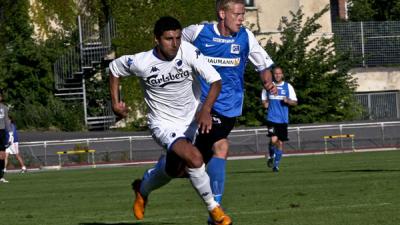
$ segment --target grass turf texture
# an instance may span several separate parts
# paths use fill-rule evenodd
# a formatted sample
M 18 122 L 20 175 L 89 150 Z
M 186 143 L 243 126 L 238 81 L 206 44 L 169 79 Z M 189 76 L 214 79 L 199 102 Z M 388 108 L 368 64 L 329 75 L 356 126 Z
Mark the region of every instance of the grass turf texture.
M 400 151 L 381 152 L 353 153 L 345 154 L 284 157 L 279 173 L 273 173 L 266 166 L 265 159 L 228 161 L 226 190 L 223 205 L 232 217 L 235 225 L 400 225 Z M 176 179 L 164 187 L 152 193 L 147 207 L 145 220 L 136 222 L 131 212 L 133 194 L 130 188 L 130 182 L 141 175 L 147 167 L 130 167 L 51 171 L 22 174 L 6 174 L 9 184 L 0 184 L 0 224 L 9 225 L 29 224 L 52 225 L 87 225 L 110 224 L 127 225 L 132 224 L 155 225 L 175 224 L 204 225 L 208 215 L 200 200 L 186 179 Z

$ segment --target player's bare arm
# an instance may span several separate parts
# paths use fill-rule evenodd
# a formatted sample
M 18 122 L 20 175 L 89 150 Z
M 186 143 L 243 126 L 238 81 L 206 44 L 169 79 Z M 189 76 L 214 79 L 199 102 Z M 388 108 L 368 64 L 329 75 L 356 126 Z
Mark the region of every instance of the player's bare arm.
M 211 130 L 212 124 L 212 120 L 210 112 L 211 112 L 212 107 L 218 96 L 221 90 L 222 84 L 221 80 L 219 80 L 212 83 L 211 83 L 209 92 L 207 97 L 203 104 L 201 109 L 196 116 L 197 121 L 199 125 L 201 134 L 202 133 L 207 133 Z
M 109 80 L 110 80 L 109 85 L 111 97 L 112 104 L 112 108 L 114 112 L 119 118 L 123 118 L 127 117 L 128 111 L 129 111 L 125 103 L 119 100 L 119 77 L 116 77 L 110 73 Z
M 297 101 L 289 99 L 289 98 L 286 97 L 283 99 L 284 103 L 285 103 L 291 106 L 296 106 L 297 105 Z
M 260 71 L 260 76 L 262 81 L 263 87 L 272 94 L 276 95 L 277 93 L 277 89 L 273 83 L 272 80 L 272 74 L 271 70 L 267 69 L 266 69 L 261 72 Z
M 264 109 L 268 109 L 269 104 L 268 100 L 262 100 L 262 102 Z

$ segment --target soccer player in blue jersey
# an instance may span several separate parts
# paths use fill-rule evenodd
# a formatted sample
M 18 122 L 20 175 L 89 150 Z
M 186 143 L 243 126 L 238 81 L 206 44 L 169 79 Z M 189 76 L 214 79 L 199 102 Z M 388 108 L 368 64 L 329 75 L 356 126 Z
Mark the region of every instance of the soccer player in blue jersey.
M 8 159 L 10 154 L 13 155 L 15 155 L 16 158 L 19 162 L 21 166 L 21 171 L 19 172 L 23 173 L 27 172 L 26 165 L 25 167 L 24 161 L 21 156 L 19 152 L 19 137 L 15 121 L 13 117 L 9 115 L 10 125 L 11 131 L 13 134 L 13 140 L 10 144 L 10 146 L 6 149 L 5 166 L 4 170 L 5 172 L 9 161 Z
M 270 137 L 269 154 L 267 163 L 268 167 L 272 167 L 273 172 L 279 172 L 279 166 L 283 153 L 283 142 L 288 140 L 289 107 L 297 105 L 297 98 L 294 89 L 290 83 L 283 81 L 284 76 L 283 71 L 281 67 L 275 67 L 273 70 L 274 80 L 275 78 L 275 84 L 277 88 L 277 94 L 272 94 L 264 89 L 263 90 L 261 96 L 262 101 L 263 105 L 267 110 L 267 115 L 266 115 L 268 131 L 268 137 Z
M 222 79 L 222 89 L 212 109 L 213 126 L 210 132 L 201 134 L 196 138 L 196 145 L 203 154 L 204 161 L 208 163 L 207 170 L 211 180 L 213 194 L 215 199 L 219 202 L 221 202 L 224 190 L 225 178 L 225 169 L 229 146 L 227 137 L 235 125 L 236 118 L 242 114 L 242 110 L 244 94 L 244 75 L 246 64 L 248 60 L 255 65 L 256 69 L 259 71 L 264 88 L 273 93 L 277 91 L 272 82 L 272 75 L 270 71 L 273 62 L 264 49 L 260 46 L 253 33 L 242 25 L 244 20 L 245 8 L 245 4 L 243 0 L 216 0 L 216 11 L 218 19 L 218 24 L 209 23 L 193 25 L 183 29 L 183 39 L 195 45 L 220 74 Z M 203 102 L 210 87 L 204 80 L 201 80 L 202 90 L 202 95 L 201 99 Z M 208 224 L 214 224 L 210 220 Z

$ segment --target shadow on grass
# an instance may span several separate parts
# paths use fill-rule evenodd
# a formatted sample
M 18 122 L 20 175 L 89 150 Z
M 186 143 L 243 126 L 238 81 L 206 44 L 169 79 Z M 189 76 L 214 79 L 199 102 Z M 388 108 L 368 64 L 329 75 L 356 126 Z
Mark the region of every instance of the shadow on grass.
M 356 169 L 352 170 L 337 170 L 327 171 L 323 171 L 321 172 L 333 173 L 350 172 L 400 172 L 400 170 L 383 169 Z
M 176 223 L 164 222 L 138 222 L 128 223 L 122 222 L 124 223 L 100 223 L 95 222 L 91 223 L 81 223 L 78 225 L 169 225 L 174 224 Z

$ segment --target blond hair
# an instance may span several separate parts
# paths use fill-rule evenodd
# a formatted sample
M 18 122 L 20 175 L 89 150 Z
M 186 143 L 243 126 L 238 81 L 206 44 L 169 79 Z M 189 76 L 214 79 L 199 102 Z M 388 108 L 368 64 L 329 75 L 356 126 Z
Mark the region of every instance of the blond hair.
M 241 4 L 245 5 L 245 4 L 244 0 L 216 0 L 216 8 L 217 12 L 220 10 L 227 10 L 231 4 Z

